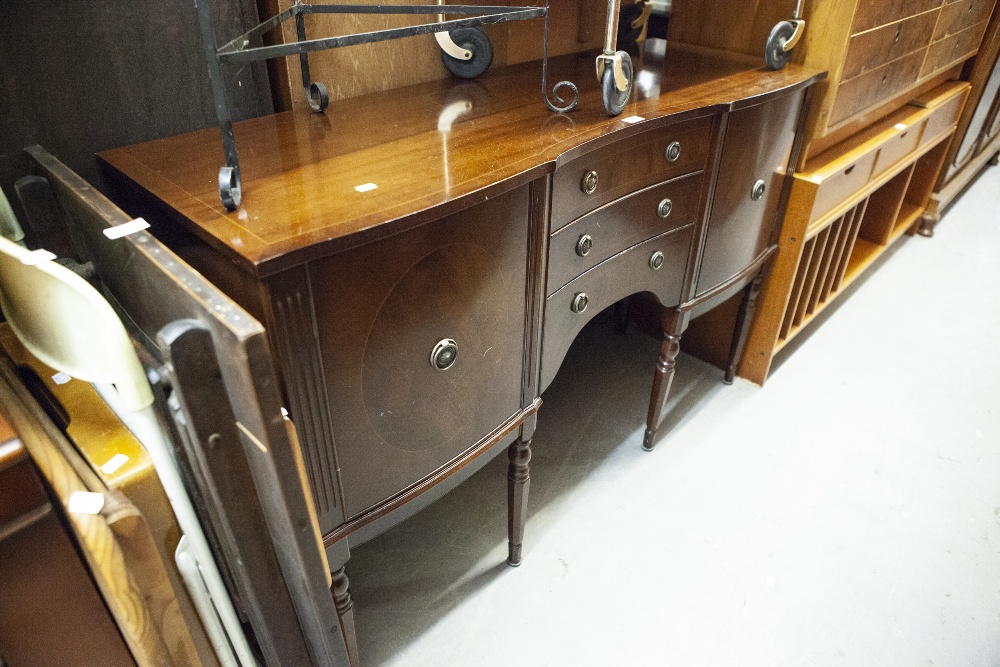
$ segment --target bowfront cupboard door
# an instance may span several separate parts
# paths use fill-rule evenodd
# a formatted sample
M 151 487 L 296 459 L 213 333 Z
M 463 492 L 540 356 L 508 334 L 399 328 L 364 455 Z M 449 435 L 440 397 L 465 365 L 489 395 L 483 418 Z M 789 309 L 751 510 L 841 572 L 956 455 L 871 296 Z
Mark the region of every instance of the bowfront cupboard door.
M 271 285 L 272 303 L 283 350 L 285 381 L 300 434 L 324 533 L 400 494 L 494 434 L 520 412 L 525 318 L 529 206 L 528 185 L 468 209 L 399 234 L 309 263 Z M 344 513 L 330 511 L 339 482 L 344 501 Z
M 727 281 L 749 266 L 769 245 L 773 226 L 776 220 L 804 94 L 797 92 L 770 99 L 766 102 L 731 112 L 728 121 L 720 167 L 696 290 L 698 296 Z

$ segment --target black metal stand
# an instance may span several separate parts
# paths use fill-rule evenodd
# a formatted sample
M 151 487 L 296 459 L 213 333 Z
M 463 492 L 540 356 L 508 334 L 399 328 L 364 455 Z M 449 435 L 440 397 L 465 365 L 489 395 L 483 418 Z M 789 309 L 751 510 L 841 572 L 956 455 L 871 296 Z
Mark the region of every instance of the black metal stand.
M 219 173 L 219 191 L 222 202 L 229 212 L 238 208 L 241 198 L 241 176 L 230 111 L 222 71 L 222 63 L 242 63 L 296 55 L 300 58 L 303 88 L 310 106 L 314 112 L 324 112 L 330 99 L 323 83 L 311 82 L 308 58 L 310 52 L 426 34 L 455 31 L 480 26 L 538 18 L 545 19 L 542 74 L 543 97 L 548 108 L 555 112 L 571 111 L 576 105 L 579 97 L 577 86 L 567 80 L 554 85 L 550 100 L 547 79 L 549 16 L 549 0 L 541 7 L 472 6 L 466 5 L 324 5 L 304 4 L 298 0 L 289 8 L 216 49 L 215 34 L 208 0 L 195 0 L 226 161 Z M 307 40 L 304 16 L 310 14 L 440 15 L 445 13 L 469 17 L 400 28 Z M 288 19 L 295 19 L 297 42 L 268 46 L 249 46 L 263 35 L 279 27 Z M 561 88 L 571 91 L 572 99 L 567 102 L 557 93 Z

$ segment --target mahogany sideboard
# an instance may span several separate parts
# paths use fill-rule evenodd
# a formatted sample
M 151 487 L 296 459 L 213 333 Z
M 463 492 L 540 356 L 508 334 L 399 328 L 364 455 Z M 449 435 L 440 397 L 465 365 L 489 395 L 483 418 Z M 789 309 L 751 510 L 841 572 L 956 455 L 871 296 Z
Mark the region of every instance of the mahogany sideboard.
M 242 207 L 228 215 L 218 199 L 215 175 L 223 159 L 217 130 L 212 129 L 105 152 L 98 157 L 122 207 L 152 223 L 151 231 L 265 325 L 275 352 L 288 409 L 296 425 L 332 570 L 344 566 L 350 548 L 406 517 L 509 448 L 509 563 L 519 564 L 526 511 L 531 440 L 543 391 L 554 377 L 575 335 L 599 311 L 634 293 L 651 292 L 662 306 L 664 341 L 655 369 L 645 446 L 651 448 L 670 384 L 681 335 L 690 319 L 744 290 L 744 313 L 751 312 L 758 279 L 774 251 L 811 86 L 825 74 L 798 66 L 767 72 L 760 60 L 650 39 L 636 69 L 636 91 L 621 117 L 609 118 L 603 110 L 590 54 L 551 60 L 550 80 L 570 79 L 582 88 L 577 112 L 552 115 L 539 98 L 537 63 L 498 69 L 475 81 L 438 81 L 335 103 L 323 115 L 289 112 L 236 124 L 244 188 Z M 733 360 L 737 360 L 749 317 L 734 335 Z

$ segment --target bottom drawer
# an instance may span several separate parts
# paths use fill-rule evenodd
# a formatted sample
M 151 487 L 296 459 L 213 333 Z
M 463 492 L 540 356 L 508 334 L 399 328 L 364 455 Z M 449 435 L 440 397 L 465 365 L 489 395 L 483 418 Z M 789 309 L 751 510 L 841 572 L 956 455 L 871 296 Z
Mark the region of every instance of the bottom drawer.
M 543 392 L 555 375 L 575 337 L 588 321 L 604 309 L 625 297 L 638 292 L 650 292 L 666 307 L 679 305 L 693 232 L 693 224 L 655 237 L 621 252 L 584 273 L 547 298 L 544 319 L 540 386 Z

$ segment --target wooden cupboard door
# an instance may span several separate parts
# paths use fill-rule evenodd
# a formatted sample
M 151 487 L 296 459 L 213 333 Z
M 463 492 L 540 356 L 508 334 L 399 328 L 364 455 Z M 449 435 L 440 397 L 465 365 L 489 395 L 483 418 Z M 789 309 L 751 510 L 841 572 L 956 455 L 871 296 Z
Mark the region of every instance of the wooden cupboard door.
M 347 519 L 355 517 L 429 476 L 486 437 L 520 410 L 526 300 L 527 247 L 529 204 L 527 185 L 479 205 L 390 238 L 311 263 L 308 270 L 315 311 L 316 331 L 329 406 L 334 447 L 345 500 Z M 457 355 L 449 365 L 447 349 L 433 365 L 433 350 L 449 340 L 457 344 Z
M 1000 57 L 994 63 L 992 72 L 986 83 L 978 105 L 967 127 L 946 178 L 949 179 L 973 157 L 983 130 L 987 126 L 991 108 L 994 106 L 1000 92 Z
M 789 160 L 803 98 L 802 92 L 776 98 L 758 105 L 732 112 L 728 121 L 720 168 L 697 282 L 696 295 L 700 295 L 728 280 L 751 264 L 769 245 L 773 225 L 777 222 L 778 206 L 787 173 L 790 168 Z

